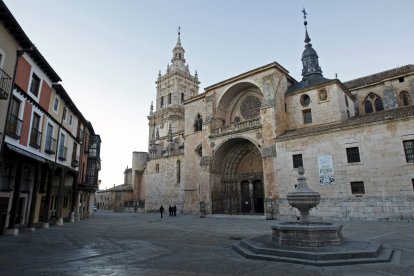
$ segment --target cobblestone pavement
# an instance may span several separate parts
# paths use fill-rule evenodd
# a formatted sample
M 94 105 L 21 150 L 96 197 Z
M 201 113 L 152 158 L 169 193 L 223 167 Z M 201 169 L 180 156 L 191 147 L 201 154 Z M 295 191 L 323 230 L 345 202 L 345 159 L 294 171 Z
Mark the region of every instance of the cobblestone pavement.
M 274 221 L 236 217 L 214 217 L 201 218 L 190 215 L 179 215 L 173 218 L 168 217 L 160 218 L 158 214 L 120 213 L 98 210 L 92 218 L 75 223 L 66 223 L 62 226 L 54 226 L 49 229 L 37 229 L 33 233 L 21 231 L 18 236 L 0 236 L 0 275 L 174 275 L 346 275 L 414 275 L 414 222 L 344 222 L 344 237 L 363 240 L 371 239 L 381 241 L 385 246 L 397 249 L 401 253 L 389 264 L 370 264 L 346 266 L 320 267 L 246 259 L 232 250 L 231 245 L 239 239 L 265 234 L 271 235 L 270 227 Z

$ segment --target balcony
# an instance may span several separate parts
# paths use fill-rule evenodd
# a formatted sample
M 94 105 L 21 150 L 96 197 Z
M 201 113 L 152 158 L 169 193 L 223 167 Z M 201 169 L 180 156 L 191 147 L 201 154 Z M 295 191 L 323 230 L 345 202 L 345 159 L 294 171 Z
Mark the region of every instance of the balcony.
M 228 125 L 218 128 L 211 130 L 211 137 L 216 137 L 226 135 L 228 134 L 241 132 L 246 131 L 253 129 L 260 128 L 261 126 L 260 118 L 256 118 L 258 119 L 255 119 L 238 123 L 232 123 Z
M 57 140 L 53 138 L 50 136 L 48 136 L 47 138 L 46 136 L 45 152 L 49 154 L 54 154 L 56 152 Z
M 77 155 L 73 154 L 72 156 L 72 160 L 71 165 L 74 167 L 79 167 L 79 155 Z
M 30 146 L 35 147 L 33 148 L 39 149 L 41 144 L 41 140 L 42 134 L 38 129 L 34 128 L 31 129 L 30 142 Z
M 15 138 L 15 139 L 19 139 L 21 135 L 22 123 L 23 121 L 16 116 L 12 115 L 9 115 L 6 125 L 6 133 L 11 136 Z
M 97 157 L 97 152 L 96 148 L 90 148 L 88 152 L 89 153 L 88 157 Z
M 79 143 L 82 143 L 84 134 L 83 130 L 79 128 L 77 132 L 77 134 L 76 138 Z
M 11 89 L 12 80 L 10 76 L 5 72 L 1 69 L 0 70 L 0 99 L 3 100 L 7 100 Z
M 67 159 L 67 147 L 63 146 L 61 146 L 60 145 L 59 150 L 58 156 L 59 160 L 64 161 L 68 160 Z

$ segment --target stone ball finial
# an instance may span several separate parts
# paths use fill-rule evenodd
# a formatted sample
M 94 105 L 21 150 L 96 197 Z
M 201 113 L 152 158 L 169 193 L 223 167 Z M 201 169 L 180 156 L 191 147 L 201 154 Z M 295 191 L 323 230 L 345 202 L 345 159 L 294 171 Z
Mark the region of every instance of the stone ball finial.
M 298 169 L 298 174 L 301 176 L 303 176 L 305 172 L 304 168 L 302 167 L 304 166 L 299 166 Z

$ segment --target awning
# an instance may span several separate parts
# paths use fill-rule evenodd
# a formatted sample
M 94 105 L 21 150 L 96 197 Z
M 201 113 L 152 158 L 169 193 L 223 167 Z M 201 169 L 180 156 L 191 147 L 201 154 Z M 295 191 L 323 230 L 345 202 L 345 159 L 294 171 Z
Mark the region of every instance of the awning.
M 5 143 L 8 148 L 9 149 L 15 152 L 30 158 L 40 162 L 45 163 L 45 159 L 32 153 L 22 149 L 10 144 L 6 143 Z

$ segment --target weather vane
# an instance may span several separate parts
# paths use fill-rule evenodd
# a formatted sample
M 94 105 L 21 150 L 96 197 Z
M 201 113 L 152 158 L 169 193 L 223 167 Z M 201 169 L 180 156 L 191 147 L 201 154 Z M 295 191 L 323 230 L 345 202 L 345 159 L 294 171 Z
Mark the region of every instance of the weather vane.
M 307 14 L 305 8 L 303 8 L 302 11 L 304 16 L 302 17 L 304 17 L 304 21 L 306 21 L 306 18 Z
M 178 35 L 180 35 L 180 34 L 181 29 L 179 25 L 178 27 Z

